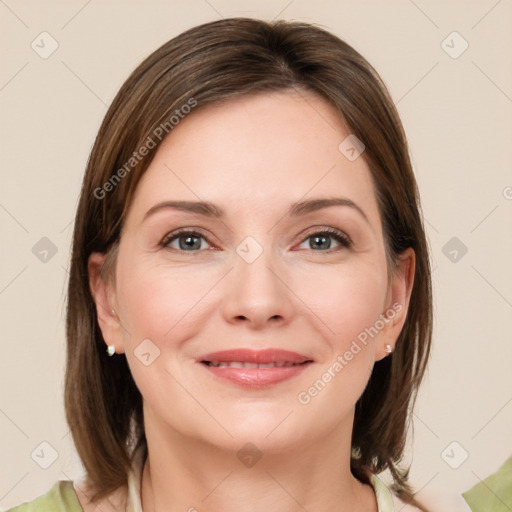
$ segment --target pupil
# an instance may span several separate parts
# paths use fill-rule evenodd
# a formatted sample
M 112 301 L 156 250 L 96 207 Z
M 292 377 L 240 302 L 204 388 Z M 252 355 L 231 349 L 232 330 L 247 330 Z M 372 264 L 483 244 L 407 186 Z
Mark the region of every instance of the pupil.
M 189 236 L 185 237 L 180 237 L 180 248 L 185 250 L 194 249 L 200 249 L 200 237 L 194 236 Z M 314 236 L 312 237 L 314 241 L 314 245 L 318 247 L 322 247 L 328 249 L 330 248 L 330 237 L 325 236 Z M 185 239 L 184 243 L 181 242 Z
M 325 236 L 314 236 L 313 239 L 314 239 L 314 243 L 317 244 L 319 240 L 322 241 L 327 242 L 324 244 L 324 248 L 330 248 L 330 238 Z M 322 242 L 319 242 L 320 246 L 322 245 Z
M 200 247 L 200 241 L 199 237 L 195 236 L 188 236 L 186 237 L 181 237 L 180 240 L 180 248 L 185 250 L 190 249 L 199 249 Z M 196 242 L 192 242 L 195 238 Z M 185 240 L 184 244 L 181 240 Z

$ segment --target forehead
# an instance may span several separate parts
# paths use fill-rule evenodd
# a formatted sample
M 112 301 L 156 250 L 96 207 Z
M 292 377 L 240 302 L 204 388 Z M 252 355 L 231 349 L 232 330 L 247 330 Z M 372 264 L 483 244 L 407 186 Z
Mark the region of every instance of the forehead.
M 192 112 L 177 124 L 159 147 L 155 156 L 138 185 L 131 209 L 138 218 L 157 202 L 176 199 L 191 200 L 206 200 L 222 206 L 229 216 L 252 215 L 263 210 L 281 211 L 292 203 L 311 197 L 337 196 L 346 197 L 364 206 L 370 220 L 378 221 L 379 216 L 370 173 L 366 163 L 361 157 L 351 162 L 338 148 L 350 133 L 339 113 L 327 101 L 312 93 L 293 91 L 244 96 Z

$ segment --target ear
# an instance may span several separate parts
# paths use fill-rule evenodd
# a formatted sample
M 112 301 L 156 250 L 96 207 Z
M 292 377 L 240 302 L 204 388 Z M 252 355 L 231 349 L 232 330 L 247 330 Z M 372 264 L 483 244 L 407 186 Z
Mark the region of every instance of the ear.
M 101 330 L 106 345 L 114 345 L 117 353 L 124 353 L 124 346 L 122 336 L 122 327 L 117 312 L 118 311 L 115 290 L 112 284 L 111 280 L 104 279 L 101 274 L 101 270 L 108 255 L 96 252 L 91 254 L 88 260 L 88 269 L 90 290 L 94 300 L 96 308 L 98 323 Z
M 408 248 L 398 256 L 396 263 L 396 268 L 390 277 L 386 302 L 386 308 L 383 314 L 384 327 L 380 333 L 375 350 L 375 359 L 377 362 L 390 354 L 385 351 L 386 345 L 390 345 L 392 351 L 394 351 L 397 340 L 403 328 L 407 315 L 409 304 L 414 282 L 415 268 L 415 254 L 413 248 Z

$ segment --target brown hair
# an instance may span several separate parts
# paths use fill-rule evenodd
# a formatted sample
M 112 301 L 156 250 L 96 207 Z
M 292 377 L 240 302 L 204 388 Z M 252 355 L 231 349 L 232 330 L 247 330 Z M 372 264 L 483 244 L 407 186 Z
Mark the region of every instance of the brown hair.
M 416 504 L 404 470 L 400 469 L 411 412 L 430 352 L 432 332 L 432 305 L 429 254 L 421 216 L 420 200 L 401 121 L 384 83 L 370 64 L 352 47 L 326 30 L 307 23 L 279 21 L 271 23 L 249 18 L 231 18 L 204 24 L 188 30 L 167 42 L 144 60 L 127 79 L 113 101 L 103 121 L 88 160 L 75 221 L 67 305 L 67 361 L 65 381 L 65 408 L 75 445 L 90 480 L 97 490 L 93 500 L 102 498 L 125 483 L 135 449 L 141 447 L 147 457 L 147 447 L 143 424 L 142 397 L 133 379 L 124 354 L 107 357 L 89 285 L 88 259 L 92 252 L 108 253 L 106 274 L 111 274 L 125 216 L 138 182 L 150 163 L 163 137 L 158 137 L 164 127 L 165 135 L 172 130 L 172 119 L 186 112 L 184 105 L 194 106 L 194 111 L 242 95 L 290 90 L 314 92 L 332 104 L 350 129 L 365 145 L 363 156 L 371 171 L 381 215 L 388 263 L 393 271 L 397 256 L 410 246 L 417 253 L 414 281 L 407 317 L 393 354 L 376 363 L 366 389 L 356 405 L 352 444 L 351 471 L 361 481 L 369 484 L 369 474 L 389 469 L 393 477 L 395 490 L 403 499 Z

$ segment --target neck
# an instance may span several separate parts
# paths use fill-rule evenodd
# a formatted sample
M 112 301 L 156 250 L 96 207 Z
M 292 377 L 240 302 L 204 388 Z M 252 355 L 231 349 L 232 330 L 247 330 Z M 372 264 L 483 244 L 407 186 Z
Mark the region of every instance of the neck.
M 318 510 L 337 512 L 377 512 L 377 504 L 373 487 L 363 484 L 353 477 L 350 471 L 350 432 L 334 432 L 317 441 L 286 449 L 263 449 L 261 458 L 253 466 L 249 458 L 246 465 L 236 457 L 236 450 L 226 450 L 199 440 L 188 438 L 167 429 L 153 428 L 145 431 L 148 442 L 148 457 L 143 468 L 141 486 L 141 500 L 144 512 L 201 512 L 221 510 L 225 512 L 267 512 L 275 510 L 282 512 L 300 512 Z

